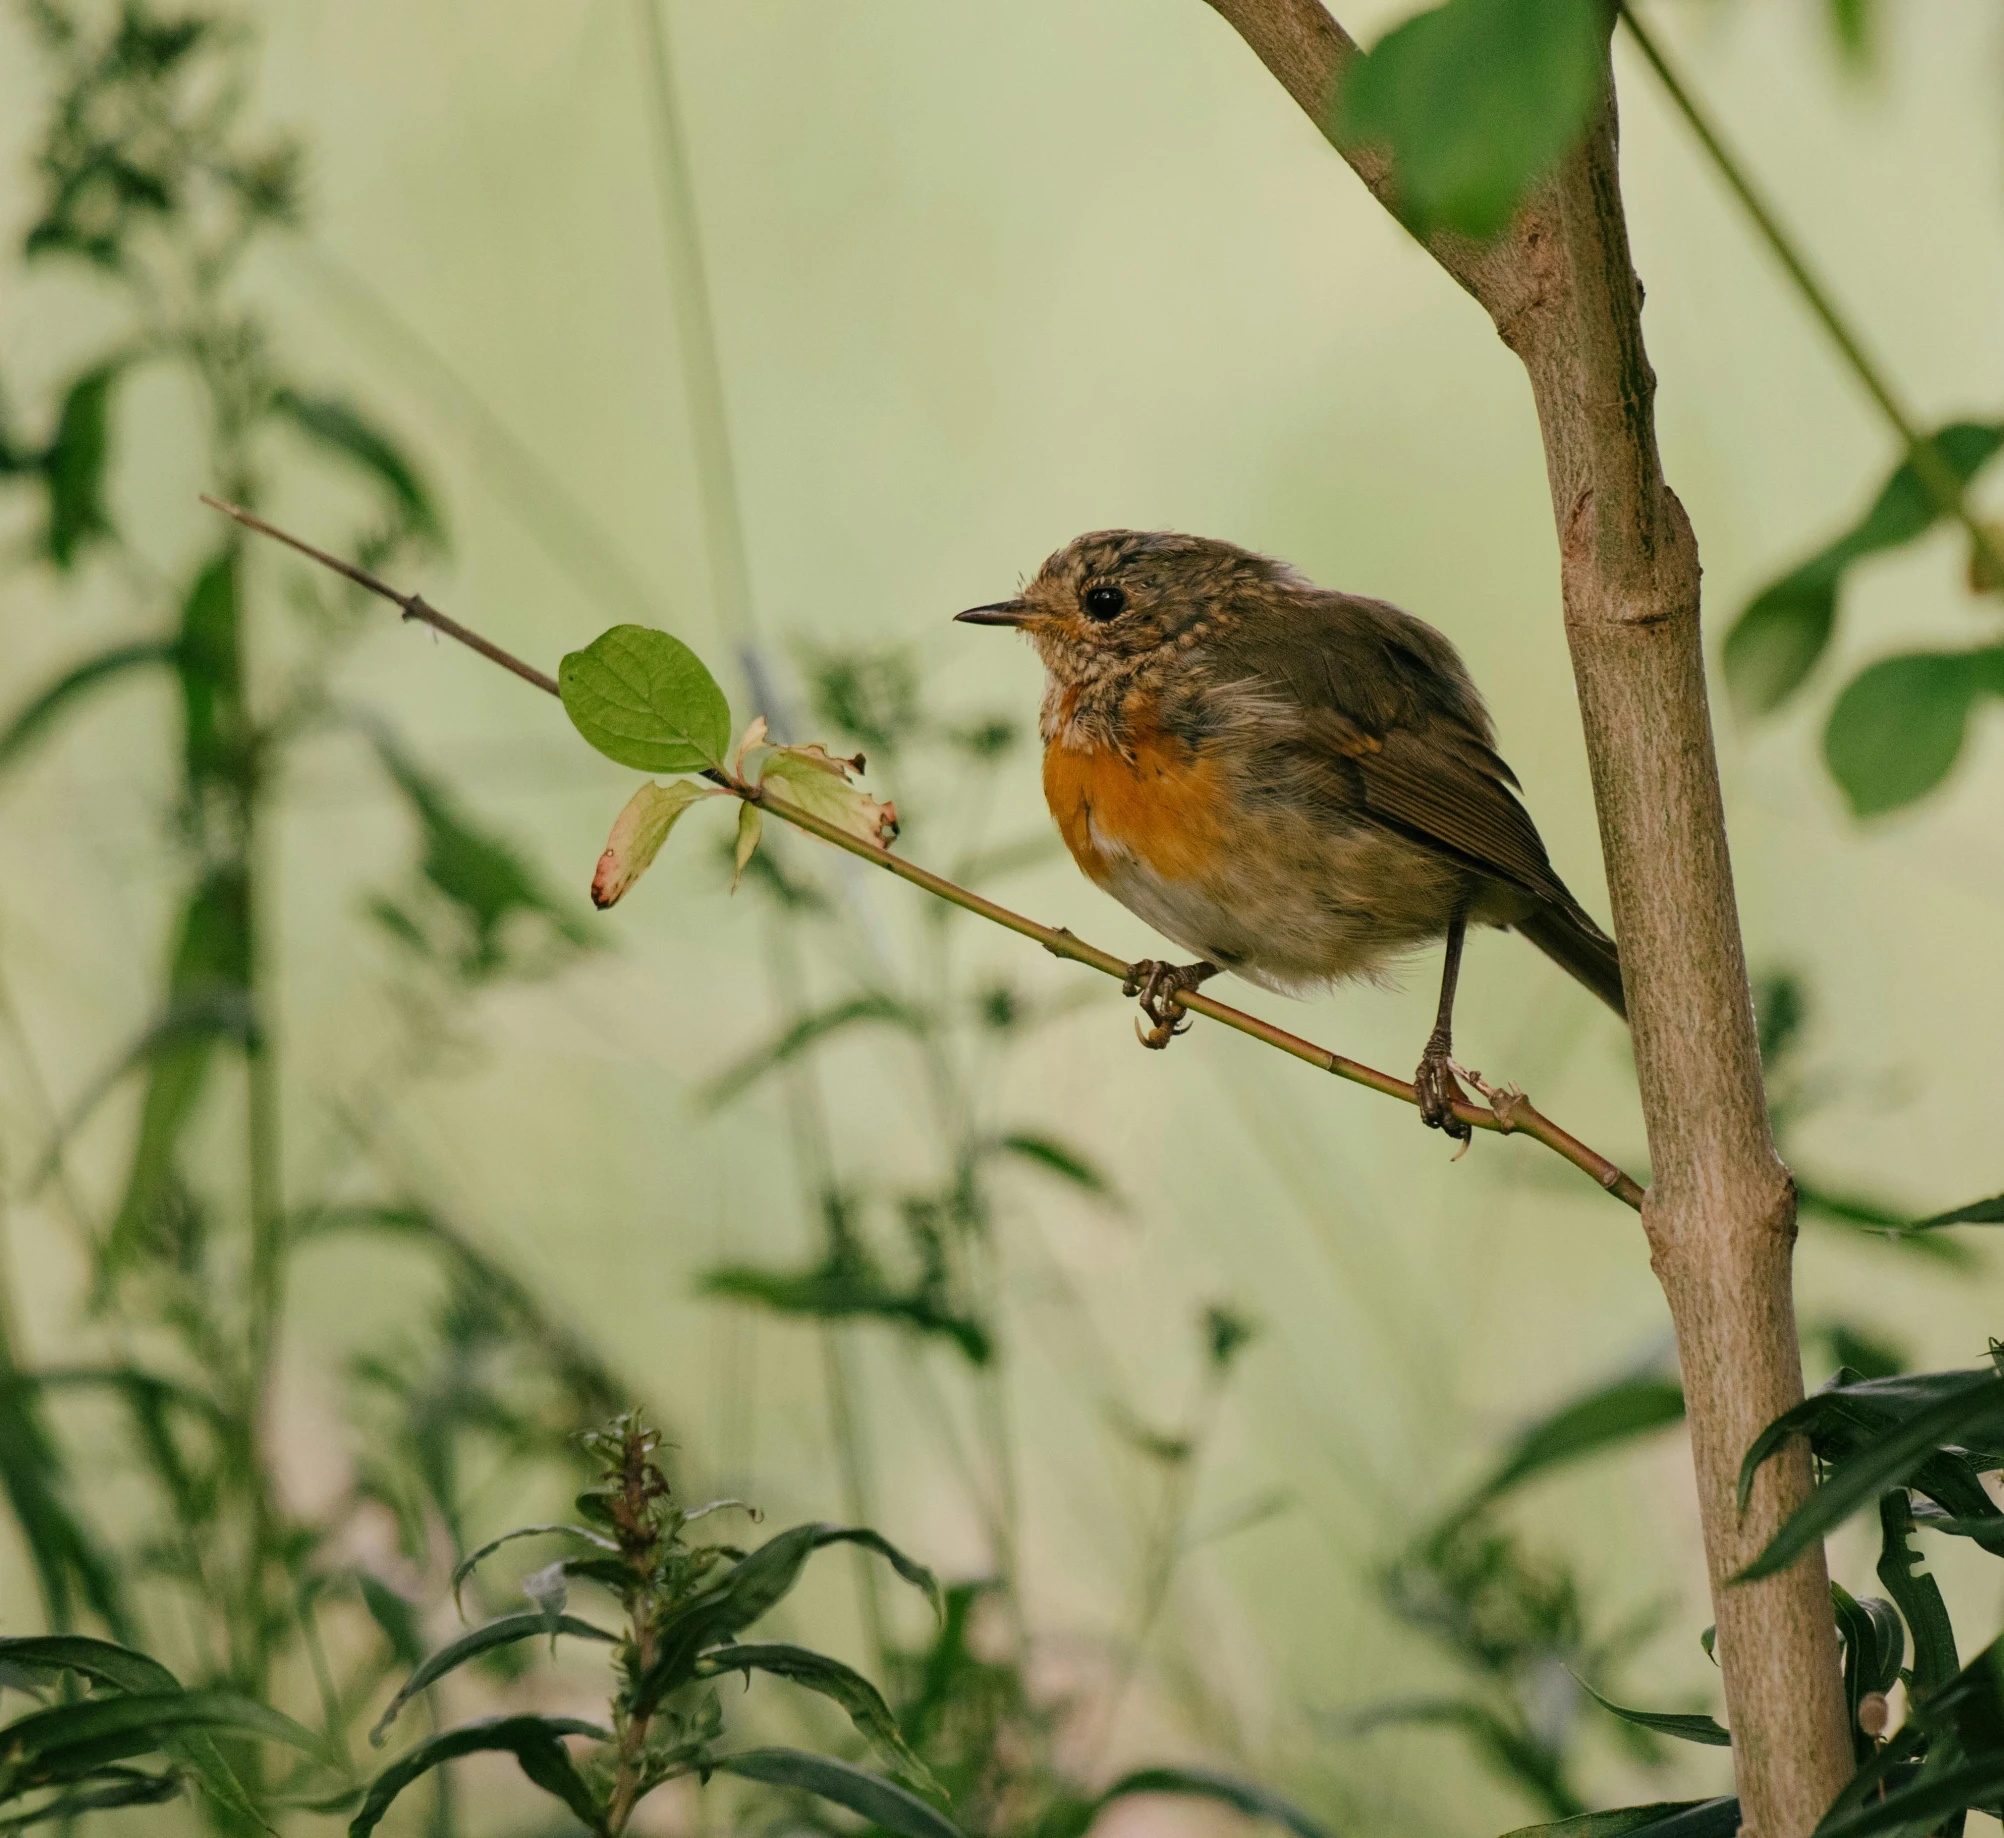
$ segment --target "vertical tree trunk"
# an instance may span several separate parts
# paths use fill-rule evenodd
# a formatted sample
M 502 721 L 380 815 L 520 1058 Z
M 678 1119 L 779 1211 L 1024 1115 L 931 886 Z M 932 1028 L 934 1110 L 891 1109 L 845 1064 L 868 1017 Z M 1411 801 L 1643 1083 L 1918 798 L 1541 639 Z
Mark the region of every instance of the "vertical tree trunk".
M 1765 1467 L 1744 1520 L 1734 1502 L 1738 1461 L 1759 1430 L 1803 1396 L 1791 1287 L 1795 1192 L 1769 1135 L 1703 675 L 1696 542 L 1662 474 L 1653 421 L 1654 378 L 1644 349 L 1619 185 L 1612 81 L 1605 109 L 1583 145 L 1492 247 L 1437 235 L 1429 251 L 1482 304 L 1526 367 L 1540 419 L 1561 558 L 1564 611 L 1588 747 L 1654 1174 L 1643 1223 L 1677 1333 L 1735 1763 L 1747 1838 L 1805 1838 L 1852 1770 L 1827 1574 L 1819 1549 L 1779 1576 L 1740 1588 L 1725 1582 L 1759 1550 L 1810 1484 L 1806 1448 Z M 1331 92 L 1357 48 L 1317 0 L 1210 0 L 1325 133 Z M 1383 202 L 1390 174 L 1368 150 L 1338 148 Z

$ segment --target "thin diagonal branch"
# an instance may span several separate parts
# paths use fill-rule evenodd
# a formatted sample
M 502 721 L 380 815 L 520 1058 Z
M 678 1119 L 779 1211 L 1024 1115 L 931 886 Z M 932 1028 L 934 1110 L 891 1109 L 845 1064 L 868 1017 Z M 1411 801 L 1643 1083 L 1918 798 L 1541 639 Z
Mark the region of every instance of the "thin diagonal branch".
M 1076 937 L 1067 928 L 1047 926 L 857 837 L 782 798 L 774 797 L 723 772 L 710 770 L 703 775 L 745 801 L 957 907 L 1036 942 L 1053 955 L 1123 981 L 1129 973 L 1128 961 Z M 1493 1109 L 1457 1101 L 1453 1113 L 1474 1128 L 1496 1133 L 1526 1135 L 1561 1156 L 1630 1208 L 1640 1211 L 1646 1191 L 1631 1175 L 1538 1111 L 1522 1094 L 1503 1087 Z M 405 618 L 429 625 L 554 696 L 559 694 L 557 681 L 446 616 L 417 595 L 402 593 L 371 573 L 335 557 L 232 504 L 204 495 L 203 502 L 334 570 L 400 608 Z M 1172 999 L 1177 1006 L 1216 1021 L 1332 1075 L 1414 1106 L 1418 1101 L 1413 1084 L 1314 1043 L 1196 991 L 1179 991 Z
M 1817 276 L 1716 126 L 1627 0 L 1619 8 L 1623 23 L 1678 112 L 1846 363 L 1904 445 L 1915 473 L 1940 513 L 1958 521 L 1997 580 L 2004 580 L 2004 550 L 1970 509 L 1965 487 L 1882 368 L 1867 352 L 1862 334 L 1850 324 L 1821 278 Z

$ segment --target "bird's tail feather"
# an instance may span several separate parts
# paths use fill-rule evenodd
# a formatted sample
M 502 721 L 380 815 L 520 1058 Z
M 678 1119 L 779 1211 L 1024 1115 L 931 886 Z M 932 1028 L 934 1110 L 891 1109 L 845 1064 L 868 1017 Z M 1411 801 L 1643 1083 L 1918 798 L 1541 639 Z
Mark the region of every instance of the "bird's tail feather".
M 1528 918 L 1514 922 L 1514 928 L 1626 1020 L 1626 1009 L 1617 946 L 1582 910 L 1547 900 Z

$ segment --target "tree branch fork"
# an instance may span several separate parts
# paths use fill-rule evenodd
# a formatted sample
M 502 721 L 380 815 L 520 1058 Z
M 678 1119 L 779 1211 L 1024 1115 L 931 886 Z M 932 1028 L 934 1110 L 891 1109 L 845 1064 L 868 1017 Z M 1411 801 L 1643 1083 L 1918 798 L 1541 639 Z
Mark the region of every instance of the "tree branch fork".
M 724 770 L 702 774 L 728 793 L 953 905 L 1040 944 L 1051 955 L 1123 981 L 1130 975 L 1130 963 L 1063 928 L 1044 924 L 894 854 Z M 1518 1087 L 1488 1083 L 1479 1072 L 1457 1065 L 1455 1072 L 1482 1095 L 1484 1103 L 1455 1102 L 1453 1115 L 1475 1129 L 1501 1135 L 1519 1134 L 1536 1141 L 1589 1176 L 1601 1189 L 1640 1213 L 1647 1190 L 1620 1166 L 1544 1115 Z M 554 697 L 561 695 L 555 679 L 432 606 L 416 593 L 404 593 L 368 571 L 316 547 L 239 505 L 202 493 L 202 501 L 245 526 L 287 546 L 397 606 L 405 620 L 428 625 Z M 1329 1074 L 1416 1107 L 1419 1100 L 1412 1083 L 1328 1049 L 1194 989 L 1178 989 L 1164 999 L 1179 1011 L 1206 1017 Z

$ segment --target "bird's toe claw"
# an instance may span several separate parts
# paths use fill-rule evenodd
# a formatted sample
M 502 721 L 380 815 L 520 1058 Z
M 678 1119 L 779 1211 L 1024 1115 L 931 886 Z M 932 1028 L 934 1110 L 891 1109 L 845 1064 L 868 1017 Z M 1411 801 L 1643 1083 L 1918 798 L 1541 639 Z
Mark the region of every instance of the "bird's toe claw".
M 1427 1127 L 1439 1129 L 1465 1146 L 1472 1138 L 1472 1127 L 1454 1114 L 1454 1104 L 1466 1101 L 1466 1095 L 1455 1078 L 1447 1042 L 1432 1039 L 1416 1071 L 1414 1084 L 1422 1119 Z
M 1195 988 L 1214 971 L 1208 962 L 1179 966 L 1158 960 L 1143 960 L 1129 966 L 1123 981 L 1124 994 L 1139 997 L 1140 1009 L 1151 1025 L 1144 1031 L 1138 1018 L 1135 1031 L 1144 1046 L 1154 1050 L 1164 1050 L 1174 1038 L 1188 1031 L 1191 1023 L 1177 999 L 1183 990 Z

